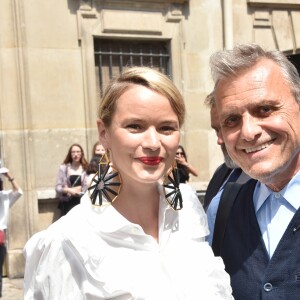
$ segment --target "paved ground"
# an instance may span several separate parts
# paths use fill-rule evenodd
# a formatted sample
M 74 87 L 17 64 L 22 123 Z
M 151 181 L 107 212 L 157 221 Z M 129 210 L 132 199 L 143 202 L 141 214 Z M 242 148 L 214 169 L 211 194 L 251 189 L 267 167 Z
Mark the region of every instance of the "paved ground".
M 3 278 L 2 296 L 1 300 L 22 300 L 24 299 L 23 294 L 23 278 L 10 279 L 6 277 Z

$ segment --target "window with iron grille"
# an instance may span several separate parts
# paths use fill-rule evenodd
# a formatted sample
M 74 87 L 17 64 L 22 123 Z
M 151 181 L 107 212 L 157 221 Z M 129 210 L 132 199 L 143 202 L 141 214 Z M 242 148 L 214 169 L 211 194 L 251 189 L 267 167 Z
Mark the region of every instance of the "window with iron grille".
M 287 58 L 293 63 L 297 70 L 300 75 L 300 54 L 295 54 L 293 55 L 288 55 Z
M 128 67 L 137 66 L 145 66 L 154 68 L 169 76 L 170 74 L 169 69 L 170 60 L 169 47 L 169 43 L 165 41 L 141 41 L 119 40 L 95 39 L 94 43 L 95 51 L 95 62 L 98 94 L 101 98 L 103 90 L 111 79 L 119 75 L 122 71 Z

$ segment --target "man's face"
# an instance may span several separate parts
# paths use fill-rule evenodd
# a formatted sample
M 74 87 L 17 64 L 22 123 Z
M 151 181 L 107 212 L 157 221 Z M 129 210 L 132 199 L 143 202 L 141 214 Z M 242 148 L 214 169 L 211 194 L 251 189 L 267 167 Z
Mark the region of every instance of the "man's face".
M 218 113 L 216 106 L 212 106 L 211 111 L 210 109 L 211 123 L 211 128 L 214 129 L 217 136 L 217 143 L 221 148 L 224 158 L 225 163 L 228 168 L 238 168 L 238 166 L 230 157 L 227 151 L 222 135 L 221 131 L 219 118 Z
M 291 92 L 289 86 L 284 79 L 280 69 L 275 63 L 267 59 L 262 59 L 251 68 L 235 77 L 222 80 L 218 83 L 216 91 L 216 106 L 218 111 L 222 135 L 228 151 L 233 160 L 237 162 L 246 173 L 262 182 L 280 189 L 291 179 L 300 168 L 300 160 L 299 156 L 300 146 L 300 115 L 299 106 Z
M 221 146 L 222 145 L 224 144 L 221 131 L 219 118 L 218 113 L 216 106 L 213 106 L 210 111 L 211 121 L 211 128 L 214 129 L 217 136 L 217 144 Z

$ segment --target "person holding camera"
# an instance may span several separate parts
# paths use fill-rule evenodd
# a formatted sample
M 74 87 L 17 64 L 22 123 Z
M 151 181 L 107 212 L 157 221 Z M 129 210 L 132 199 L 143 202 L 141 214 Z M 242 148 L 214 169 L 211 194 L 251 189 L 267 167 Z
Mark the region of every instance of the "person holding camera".
M 9 214 L 9 210 L 22 195 L 23 193 L 22 189 L 19 186 L 13 175 L 9 171 L 7 168 L 1 167 L 0 170 L 0 174 L 7 178 L 10 183 L 11 183 L 12 189 L 7 190 L 3 190 L 3 181 L 0 176 L 0 297 L 2 297 L 2 272 L 6 250 L 6 234 L 8 222 Z

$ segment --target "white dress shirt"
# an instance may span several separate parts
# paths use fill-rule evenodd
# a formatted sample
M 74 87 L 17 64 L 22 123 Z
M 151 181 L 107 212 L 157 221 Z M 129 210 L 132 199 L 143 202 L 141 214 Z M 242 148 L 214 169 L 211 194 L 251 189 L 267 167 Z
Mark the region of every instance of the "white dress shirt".
M 159 243 L 150 235 L 145 234 L 141 226 L 130 222 L 121 215 L 113 206 L 95 207 L 91 205 L 88 194 L 84 195 L 81 204 L 72 209 L 68 214 L 53 224 L 45 231 L 38 233 L 31 238 L 25 246 L 24 253 L 26 260 L 24 283 L 24 294 L 26 300 L 33 299 L 46 300 L 57 299 L 110 299 L 161 300 L 232 299 L 229 275 L 224 270 L 223 259 L 215 257 L 205 238 L 208 233 L 207 220 L 201 204 L 190 188 L 182 186 L 183 201 L 183 210 L 175 211 L 167 205 L 160 188 L 161 195 L 159 213 Z
M 16 190 L 18 191 L 8 190 L 4 190 L 0 191 L 0 230 L 8 229 L 7 228 L 8 221 L 9 215 L 9 210 L 21 196 L 23 193 L 21 189 Z
M 271 258 L 275 251 L 277 246 L 289 224 L 294 215 L 300 206 L 299 192 L 300 182 L 300 172 L 298 172 L 286 186 L 281 191 L 277 192 L 272 191 L 266 186 L 258 182 L 254 192 L 254 205 L 257 218 L 263 238 L 267 250 L 270 258 Z

